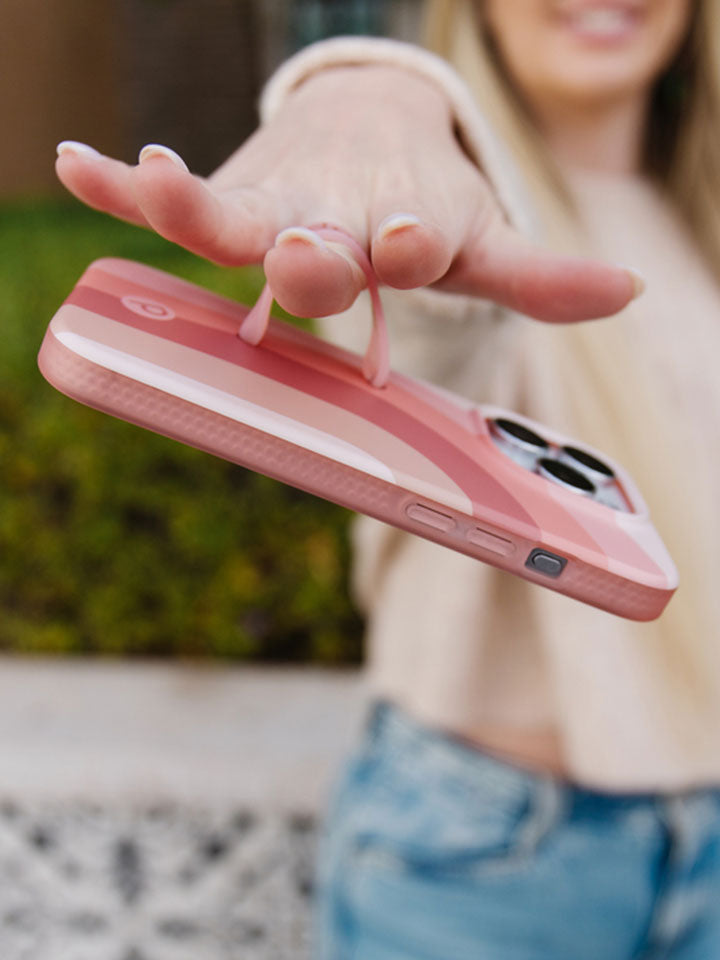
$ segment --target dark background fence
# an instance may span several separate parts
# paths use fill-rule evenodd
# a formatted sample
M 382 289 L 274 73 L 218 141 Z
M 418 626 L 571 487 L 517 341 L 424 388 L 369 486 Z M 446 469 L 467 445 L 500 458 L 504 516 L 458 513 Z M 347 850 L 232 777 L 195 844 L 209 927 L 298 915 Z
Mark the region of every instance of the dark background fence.
M 420 0 L 145 0 L 4 0 L 0 8 L 0 127 L 3 131 L 3 151 L 0 166 L 0 196 L 57 190 L 52 170 L 55 144 L 62 139 L 86 140 L 105 153 L 132 160 L 145 142 L 165 142 L 183 155 L 195 171 L 205 174 L 215 167 L 250 133 L 256 123 L 256 100 L 263 81 L 282 59 L 299 47 L 320 38 L 342 33 L 391 34 L 411 38 L 416 32 Z

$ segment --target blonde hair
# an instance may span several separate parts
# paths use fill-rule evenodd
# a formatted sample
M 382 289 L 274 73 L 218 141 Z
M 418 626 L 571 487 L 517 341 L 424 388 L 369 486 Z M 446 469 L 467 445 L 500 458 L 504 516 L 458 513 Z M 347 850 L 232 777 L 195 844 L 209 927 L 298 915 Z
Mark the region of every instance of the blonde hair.
M 661 459 L 662 443 L 646 426 L 655 419 L 669 430 L 678 417 L 657 390 L 642 361 L 629 349 L 627 321 L 642 310 L 642 299 L 611 321 L 558 328 L 529 323 L 523 334 L 523 349 L 543 357 L 543 371 L 532 363 L 523 372 L 530 416 L 536 399 L 544 412 L 553 409 L 560 421 L 553 425 L 571 432 L 616 457 L 636 477 L 649 504 L 652 515 L 683 576 L 683 567 L 693 570 L 693 551 L 705 534 L 701 529 L 689 537 L 680 492 L 687 489 L 684 463 L 679 455 L 671 463 Z M 645 171 L 656 180 L 678 210 L 715 277 L 720 281 L 720 4 L 712 0 L 698 0 L 684 47 L 654 90 L 645 151 Z M 503 72 L 478 17 L 478 0 L 428 0 L 426 11 L 426 44 L 453 64 L 475 94 L 479 104 L 513 154 L 525 178 L 549 246 L 559 249 L 582 249 L 584 233 L 561 174 Z M 637 640 L 650 660 L 658 662 L 669 686 L 682 695 L 690 713 L 709 701 L 714 668 L 707 660 L 707 635 L 718 627 L 709 589 L 689 577 L 658 623 L 638 626 Z M 552 606 L 554 599 L 550 594 L 539 601 Z M 557 623 L 550 610 L 549 624 Z
M 689 34 L 677 56 L 657 84 L 652 101 L 645 147 L 645 169 L 660 182 L 685 220 L 715 275 L 720 279 L 720 4 L 710 0 L 697 0 Z M 480 23 L 477 0 L 427 0 L 424 32 L 427 46 L 451 62 L 482 100 L 483 108 L 515 156 L 527 180 L 550 239 L 571 227 L 572 204 L 561 176 L 542 139 L 505 76 L 493 48 Z

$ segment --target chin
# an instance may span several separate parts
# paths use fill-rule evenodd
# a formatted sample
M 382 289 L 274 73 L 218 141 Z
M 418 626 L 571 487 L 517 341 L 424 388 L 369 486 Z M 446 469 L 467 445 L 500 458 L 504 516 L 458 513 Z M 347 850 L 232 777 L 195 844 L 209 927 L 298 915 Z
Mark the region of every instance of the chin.
M 576 100 L 585 100 L 589 104 L 613 99 L 632 98 L 647 90 L 652 81 L 655 71 L 645 63 L 640 64 L 634 59 L 631 63 L 624 57 L 600 58 L 594 62 L 592 57 L 583 56 L 575 62 L 566 57 L 562 62 L 563 70 L 547 76 L 547 90 L 561 101 Z

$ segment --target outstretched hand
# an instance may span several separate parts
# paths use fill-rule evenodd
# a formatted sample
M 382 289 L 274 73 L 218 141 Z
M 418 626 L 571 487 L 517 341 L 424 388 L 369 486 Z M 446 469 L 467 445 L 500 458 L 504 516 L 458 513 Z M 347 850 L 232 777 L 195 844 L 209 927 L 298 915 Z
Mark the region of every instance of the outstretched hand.
M 442 92 L 421 78 L 394 67 L 371 66 L 330 69 L 308 79 L 286 102 L 275 118 L 256 133 L 206 180 L 191 174 L 177 153 L 154 144 L 143 149 L 136 167 L 102 155 L 84 145 L 66 141 L 58 147 L 57 174 L 66 187 L 83 202 L 125 220 L 145 226 L 201 256 L 226 266 L 262 262 L 277 301 L 288 311 L 299 316 L 322 316 L 348 309 L 365 284 L 364 276 L 345 247 L 324 241 L 307 226 L 327 222 L 346 230 L 367 250 L 379 280 L 400 290 L 429 285 L 492 300 L 543 321 L 568 322 L 613 315 L 643 289 L 638 276 L 622 267 L 589 260 L 555 255 L 531 245 L 509 226 L 487 180 L 462 151 L 453 132 L 449 105 Z

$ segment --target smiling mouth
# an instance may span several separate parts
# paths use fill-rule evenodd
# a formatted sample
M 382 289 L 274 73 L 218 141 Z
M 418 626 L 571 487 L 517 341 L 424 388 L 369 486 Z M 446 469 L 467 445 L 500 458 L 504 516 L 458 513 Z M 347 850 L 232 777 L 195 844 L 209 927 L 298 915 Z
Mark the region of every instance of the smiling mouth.
M 598 3 L 579 6 L 575 8 L 570 6 L 560 10 L 560 18 L 564 25 L 570 28 L 572 32 L 580 36 L 601 41 L 619 39 L 624 37 L 638 26 L 640 21 L 640 10 L 636 5 L 609 3 Z

